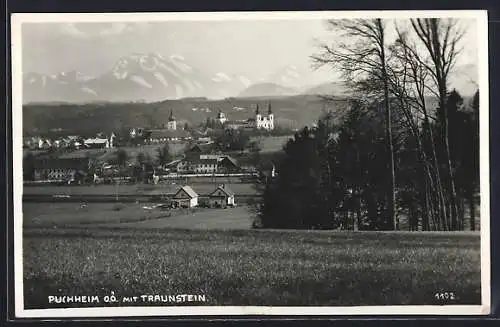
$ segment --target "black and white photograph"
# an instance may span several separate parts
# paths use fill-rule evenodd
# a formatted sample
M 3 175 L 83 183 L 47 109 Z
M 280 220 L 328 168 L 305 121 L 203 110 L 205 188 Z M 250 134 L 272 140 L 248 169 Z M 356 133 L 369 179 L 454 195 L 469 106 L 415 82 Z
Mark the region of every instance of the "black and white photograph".
M 12 70 L 15 311 L 19 318 L 68 317 L 314 315 L 484 315 L 490 313 L 488 19 L 486 10 L 451 11 L 380 11 L 28 14 L 12 14 Z

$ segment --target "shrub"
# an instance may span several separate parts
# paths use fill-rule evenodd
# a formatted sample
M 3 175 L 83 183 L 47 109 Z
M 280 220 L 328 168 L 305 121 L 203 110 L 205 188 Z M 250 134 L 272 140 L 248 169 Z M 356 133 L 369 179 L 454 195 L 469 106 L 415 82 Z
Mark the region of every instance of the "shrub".
M 210 204 L 208 200 L 204 199 L 203 200 L 199 200 L 201 201 L 199 202 L 198 207 L 203 208 L 209 208 L 210 206 Z
M 122 211 L 120 210 L 124 209 L 125 206 L 122 204 L 115 204 L 112 209 L 114 211 Z

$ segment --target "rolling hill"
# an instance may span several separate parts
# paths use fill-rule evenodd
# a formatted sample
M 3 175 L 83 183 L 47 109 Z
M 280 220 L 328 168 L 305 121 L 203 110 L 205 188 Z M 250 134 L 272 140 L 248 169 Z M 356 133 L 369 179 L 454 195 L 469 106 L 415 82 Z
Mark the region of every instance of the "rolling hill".
M 346 107 L 348 102 L 342 98 L 325 105 L 319 97 L 299 95 L 289 97 L 229 98 L 222 100 L 204 100 L 199 98 L 191 99 L 173 100 L 151 103 L 120 103 L 56 104 L 28 104 L 23 106 L 23 131 L 25 135 L 40 135 L 56 129 L 70 130 L 74 134 L 87 134 L 92 135 L 98 132 L 117 132 L 140 126 L 149 127 L 159 127 L 168 121 L 168 117 L 172 109 L 178 121 L 187 121 L 191 125 L 196 125 L 208 118 L 215 118 L 219 109 L 223 111 L 230 120 L 242 120 L 254 117 L 254 107 L 257 103 L 261 108 L 265 108 L 268 102 L 271 102 L 277 126 L 296 128 L 314 123 L 324 110 L 331 110 L 340 114 Z

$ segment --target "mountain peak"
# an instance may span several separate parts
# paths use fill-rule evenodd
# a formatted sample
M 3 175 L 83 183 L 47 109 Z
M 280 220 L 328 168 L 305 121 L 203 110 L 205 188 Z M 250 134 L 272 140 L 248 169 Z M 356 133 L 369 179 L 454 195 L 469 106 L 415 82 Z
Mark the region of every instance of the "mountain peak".
M 242 97 L 250 97 L 271 96 L 289 96 L 298 94 L 297 90 L 289 87 L 285 87 L 276 83 L 270 82 L 262 82 L 264 83 L 259 83 L 251 85 L 243 91 L 237 96 Z

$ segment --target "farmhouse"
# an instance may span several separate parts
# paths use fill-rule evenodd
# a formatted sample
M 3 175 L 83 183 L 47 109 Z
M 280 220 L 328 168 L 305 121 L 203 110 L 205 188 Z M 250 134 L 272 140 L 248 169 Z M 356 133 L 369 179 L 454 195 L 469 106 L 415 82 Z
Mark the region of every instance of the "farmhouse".
M 217 187 L 213 192 L 209 194 L 209 200 L 208 200 L 210 207 L 214 207 L 225 208 L 228 206 L 234 206 L 235 204 L 234 198 L 235 196 L 234 192 L 233 192 L 223 184 Z
M 189 207 L 187 208 L 196 207 L 198 204 L 198 195 L 191 187 L 186 185 L 186 186 L 181 187 L 177 192 L 172 199 L 172 204 L 177 207 Z
M 225 173 L 236 173 L 240 171 L 240 169 L 236 160 L 229 156 L 221 154 L 200 154 L 192 153 L 176 164 L 177 172 L 182 173 L 195 173 L 202 174 Z
M 106 138 L 88 138 L 90 139 L 86 139 L 84 142 L 85 147 L 93 149 L 99 149 L 110 148 L 110 143 L 108 139 Z
M 177 165 L 177 171 L 180 173 L 190 173 L 207 174 L 211 174 L 217 171 L 218 159 L 202 159 L 198 157 L 191 157 L 190 159 L 186 158 L 185 160 L 181 160 Z
M 215 145 L 212 141 L 212 143 L 199 143 L 192 146 L 186 151 L 186 155 L 195 155 L 197 156 L 201 154 L 209 154 L 215 152 Z
M 74 180 L 80 175 L 85 175 L 88 168 L 89 160 L 88 158 L 67 158 L 65 159 L 48 157 L 50 158 L 39 158 L 34 163 L 34 180 Z
M 218 171 L 222 173 L 236 173 L 240 171 L 240 167 L 235 159 L 229 156 L 224 156 L 219 158 L 218 163 Z

